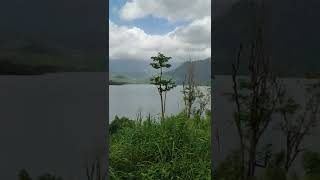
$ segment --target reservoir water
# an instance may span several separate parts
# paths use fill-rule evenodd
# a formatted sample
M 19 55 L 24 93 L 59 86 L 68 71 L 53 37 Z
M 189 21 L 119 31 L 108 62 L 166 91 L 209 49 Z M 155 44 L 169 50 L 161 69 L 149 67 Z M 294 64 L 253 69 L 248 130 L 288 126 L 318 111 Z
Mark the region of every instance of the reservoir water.
M 136 119 L 138 113 L 141 113 L 142 117 L 147 117 L 150 112 L 150 116 L 155 117 L 159 117 L 161 109 L 160 102 L 160 98 L 159 94 L 155 85 L 143 84 L 132 84 L 128 85 L 113 85 L 109 86 L 109 121 L 112 121 L 116 115 L 120 117 L 123 116 L 133 119 Z M 176 114 L 182 111 L 184 107 L 183 96 L 182 92 L 183 86 L 178 86 L 171 90 L 167 93 L 166 110 L 166 115 L 171 115 Z M 200 88 L 204 93 L 208 87 L 202 86 Z

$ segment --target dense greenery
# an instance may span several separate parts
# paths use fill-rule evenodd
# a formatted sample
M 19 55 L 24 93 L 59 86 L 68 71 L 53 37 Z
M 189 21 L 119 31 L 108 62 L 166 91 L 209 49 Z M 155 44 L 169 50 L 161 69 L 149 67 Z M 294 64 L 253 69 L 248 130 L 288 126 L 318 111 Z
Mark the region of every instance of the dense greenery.
M 313 152 L 309 151 L 305 153 L 304 152 L 303 159 L 303 167 L 305 171 L 305 179 L 308 180 L 316 180 L 320 179 L 320 153 L 318 152 Z
M 283 153 L 278 153 L 272 160 L 271 164 L 268 167 L 260 176 L 257 180 L 320 180 L 320 152 L 305 151 L 307 152 L 303 153 L 302 160 L 303 174 L 301 178 L 297 177 L 294 173 L 291 175 L 287 175 L 284 169 L 279 166 L 284 163 L 284 158 L 282 157 Z M 239 180 L 240 174 L 241 174 L 239 161 L 240 157 L 238 151 L 233 151 L 235 152 L 230 153 L 228 157 L 218 166 L 214 169 L 214 179 L 225 180 Z
M 109 173 L 110 179 L 211 179 L 211 159 L 210 126 L 211 121 L 209 110 L 204 117 L 202 111 L 194 111 L 200 113 L 191 113 L 192 102 L 189 106 L 190 111 L 184 111 L 177 115 L 169 117 L 165 116 L 167 92 L 176 86 L 174 81 L 170 78 L 165 78 L 163 75 L 165 68 L 170 68 L 172 65 L 167 62 L 172 58 L 166 56 L 159 52 L 158 55 L 150 58 L 154 61 L 150 65 L 159 72 L 150 79 L 151 84 L 155 85 L 160 96 L 161 109 L 161 120 L 148 118 L 144 120 L 139 116 L 136 121 L 125 118 L 120 118 L 116 117 L 109 127 L 110 137 L 109 146 Z M 201 102 L 205 100 L 204 105 L 207 101 L 204 95 L 197 97 L 192 93 L 184 93 L 186 99 L 190 99 L 191 95 L 193 103 L 197 99 Z M 199 89 L 194 83 L 193 90 Z
M 48 173 L 47 173 L 43 175 L 42 175 L 37 178 L 37 180 L 64 180 L 60 177 L 59 177 L 52 175 Z M 19 180 L 31 180 L 33 179 L 25 169 L 23 169 L 19 171 L 18 176 Z
M 164 121 L 160 122 L 150 118 L 143 120 L 134 121 L 126 118 L 120 118 L 116 117 L 114 121 L 110 124 L 109 159 L 109 175 L 110 179 L 211 179 L 211 142 L 210 137 L 211 121 L 210 114 L 208 111 L 205 117 L 201 118 L 198 116 L 188 119 L 184 113 L 171 117 L 167 117 Z

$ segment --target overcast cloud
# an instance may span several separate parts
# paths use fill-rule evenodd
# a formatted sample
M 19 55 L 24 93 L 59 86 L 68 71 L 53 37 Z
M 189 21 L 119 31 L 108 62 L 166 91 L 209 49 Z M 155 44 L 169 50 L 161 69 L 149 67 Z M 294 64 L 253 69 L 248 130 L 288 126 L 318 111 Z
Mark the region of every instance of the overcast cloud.
M 174 30 L 163 35 L 154 35 L 148 34 L 142 29 L 135 27 L 120 26 L 109 20 L 109 55 L 110 59 L 124 59 L 147 60 L 158 52 L 160 51 L 173 58 L 177 61 L 182 61 L 187 60 L 190 54 L 192 59 L 203 59 L 211 56 L 211 14 L 210 10 L 211 4 L 211 0 L 178 0 L 174 1 L 170 0 L 133 0 L 127 2 L 119 11 L 119 16 L 123 19 L 129 21 L 150 16 L 167 19 L 169 22 L 186 21 L 189 23 L 183 26 L 177 27 Z
M 170 21 L 188 20 L 192 20 L 204 17 L 210 15 L 211 11 L 211 0 L 133 0 L 127 2 L 123 7 L 120 12 L 121 17 L 124 19 L 130 20 L 144 17 L 150 15 L 157 17 L 162 17 L 167 19 Z

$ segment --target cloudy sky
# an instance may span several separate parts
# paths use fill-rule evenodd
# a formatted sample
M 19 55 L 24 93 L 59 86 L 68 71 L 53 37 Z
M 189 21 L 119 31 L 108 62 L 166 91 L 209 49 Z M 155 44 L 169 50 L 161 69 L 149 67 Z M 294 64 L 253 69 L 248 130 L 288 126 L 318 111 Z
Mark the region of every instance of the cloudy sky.
M 122 59 L 127 60 L 150 60 L 150 57 L 155 55 L 159 52 L 163 52 L 165 55 L 170 56 L 176 61 L 183 61 L 187 60 L 189 56 L 194 60 L 203 59 L 211 56 L 211 0 L 109 0 L 109 58 L 112 60 Z

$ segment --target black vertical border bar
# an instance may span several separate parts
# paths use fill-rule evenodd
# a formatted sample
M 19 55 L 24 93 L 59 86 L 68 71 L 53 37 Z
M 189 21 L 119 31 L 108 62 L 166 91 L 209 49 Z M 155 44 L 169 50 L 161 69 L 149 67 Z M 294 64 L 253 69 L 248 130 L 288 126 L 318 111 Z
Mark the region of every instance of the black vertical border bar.
M 214 130 L 213 115 L 214 117 L 213 112 L 214 104 L 213 95 L 214 91 L 212 90 L 214 89 L 213 85 L 214 79 L 214 75 L 212 71 L 213 71 L 213 55 L 212 44 L 213 40 L 212 33 L 213 22 L 214 18 L 212 14 L 213 6 L 212 0 L 211 2 L 211 33 L 211 44 L 210 42 L 211 48 L 211 68 L 210 72 L 211 78 L 210 86 L 211 92 L 211 129 L 210 127 L 211 133 L 211 179 L 213 179 L 214 173 L 214 163 L 213 159 L 214 151 L 214 131 L 212 130 Z
M 105 2 L 106 2 L 105 8 L 106 6 L 106 12 L 104 20 L 105 24 L 106 22 L 105 31 L 106 44 L 105 49 L 105 55 L 106 55 L 104 59 L 106 71 L 105 70 L 106 73 L 104 77 L 105 79 L 106 94 L 105 98 L 106 104 L 106 112 L 107 116 L 106 123 L 106 139 L 105 143 L 106 151 L 105 149 L 106 155 L 105 168 L 106 174 L 106 178 L 104 179 L 109 179 L 109 137 L 109 0 L 101 0 Z

